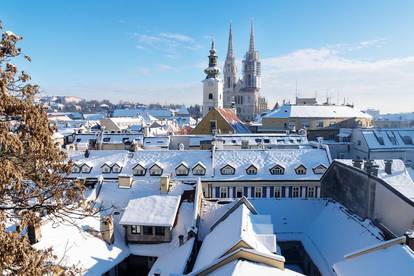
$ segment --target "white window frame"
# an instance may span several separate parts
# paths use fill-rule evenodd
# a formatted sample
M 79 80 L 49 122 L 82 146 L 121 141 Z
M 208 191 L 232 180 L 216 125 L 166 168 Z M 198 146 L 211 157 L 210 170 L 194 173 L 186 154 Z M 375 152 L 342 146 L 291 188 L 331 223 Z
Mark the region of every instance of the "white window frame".
M 316 188 L 312 186 L 313 187 L 308 187 L 307 192 L 307 197 L 310 198 L 315 198 Z
M 281 187 L 279 186 L 275 186 L 274 189 L 274 197 L 277 198 L 281 198 Z
M 298 198 L 300 195 L 300 187 L 295 186 L 293 187 L 292 188 L 292 198 Z
M 228 198 L 228 191 L 227 187 L 220 187 L 220 198 Z
M 255 198 L 262 198 L 263 196 L 263 194 L 262 187 L 255 187 L 254 192 L 255 192 L 254 195 Z
M 243 187 L 236 187 L 236 195 L 235 193 L 234 197 L 238 198 L 244 197 L 243 196 Z M 238 194 L 239 192 L 241 196 L 239 197 Z

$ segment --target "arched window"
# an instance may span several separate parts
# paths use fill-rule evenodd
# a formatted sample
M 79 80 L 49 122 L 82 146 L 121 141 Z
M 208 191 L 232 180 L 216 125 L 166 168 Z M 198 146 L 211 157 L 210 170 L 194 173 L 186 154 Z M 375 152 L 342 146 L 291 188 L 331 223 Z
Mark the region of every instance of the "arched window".
M 211 92 L 208 97 L 211 101 L 213 98 L 213 94 Z

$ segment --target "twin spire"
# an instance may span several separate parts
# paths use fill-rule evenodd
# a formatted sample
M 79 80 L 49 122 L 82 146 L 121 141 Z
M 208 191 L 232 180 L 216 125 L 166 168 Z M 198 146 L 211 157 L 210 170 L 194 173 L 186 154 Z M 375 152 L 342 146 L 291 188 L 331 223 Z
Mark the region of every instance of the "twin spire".
M 232 39 L 233 41 L 232 34 L 232 24 L 230 23 L 229 29 L 228 48 L 227 55 L 227 59 L 232 58 L 234 57 L 233 50 L 233 44 Z M 253 21 L 251 21 L 250 32 L 249 48 L 248 52 L 250 53 L 254 53 L 255 51 L 254 34 L 254 30 Z

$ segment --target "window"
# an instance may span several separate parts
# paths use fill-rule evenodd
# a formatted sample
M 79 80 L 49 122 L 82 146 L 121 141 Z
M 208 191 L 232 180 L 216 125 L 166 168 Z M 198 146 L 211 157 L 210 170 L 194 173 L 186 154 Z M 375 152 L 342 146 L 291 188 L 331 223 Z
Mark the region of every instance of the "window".
M 313 169 L 314 174 L 324 174 L 326 172 L 327 168 L 323 165 L 321 165 L 323 164 L 319 165 L 314 168 Z
M 211 92 L 208 96 L 208 97 L 211 101 L 213 98 L 213 94 Z
M 195 167 L 194 166 L 192 171 L 193 175 L 205 175 L 205 171 L 206 172 L 204 167 L 199 164 L 198 163 Z
M 357 143 L 358 146 L 361 146 L 361 140 L 358 140 Z
M 135 225 L 131 225 L 131 234 L 139 234 L 141 233 L 141 229 L 140 226 Z
M 72 173 L 80 173 L 80 169 L 79 166 L 75 165 L 74 165 L 72 169 Z
M 77 138 L 76 141 L 77 143 L 81 142 L 81 138 Z
M 82 173 L 90 173 L 90 172 L 92 168 L 85 164 L 85 165 L 82 166 Z
M 237 198 L 241 198 L 243 195 L 243 187 L 236 187 L 236 196 Z
M 111 138 L 109 137 L 104 137 L 103 140 L 103 142 L 109 142 Z
M 308 187 L 307 196 L 307 197 L 311 198 L 315 197 L 315 187 Z
M 104 165 L 102 169 L 102 173 L 110 173 L 111 170 L 109 166 L 108 165 Z
M 163 227 L 155 227 L 155 235 L 158 236 L 164 236 L 165 234 L 165 228 Z
M 146 169 L 144 168 L 140 165 L 136 166 L 133 170 L 133 175 L 138 176 L 144 176 L 146 173 Z
M 215 132 L 217 129 L 217 121 L 215 120 L 211 120 L 210 122 L 210 126 L 211 132 Z
M 255 187 L 255 197 L 257 198 L 261 198 L 262 196 L 262 187 Z
M 301 175 L 305 175 L 306 173 L 306 167 L 305 167 L 302 165 L 301 165 L 295 169 L 296 174 Z
M 274 187 L 274 197 L 276 198 L 280 198 L 281 196 L 281 187 Z
M 123 139 L 122 137 L 122 142 L 124 143 L 130 140 L 129 139 L 128 137 L 124 137 Z
M 187 168 L 184 164 L 180 164 L 176 169 L 176 175 L 179 176 L 185 176 L 189 174 L 189 171 L 188 166 Z
M 228 165 L 224 166 L 221 170 L 221 174 L 224 175 L 234 175 L 235 171 L 235 170 L 232 166 Z
M 153 176 L 158 176 L 162 175 L 163 170 L 162 169 L 162 168 L 155 164 L 156 165 L 153 165 L 150 169 L 150 175 Z
M 292 192 L 292 197 L 297 198 L 295 197 L 299 197 L 299 187 L 293 187 Z
M 273 175 L 283 175 L 284 173 L 284 168 L 282 167 L 283 166 L 277 165 L 275 166 L 270 169 L 270 173 Z
M 317 124 L 317 127 L 323 127 L 324 126 L 323 121 L 319 121 Z
M 266 142 L 267 144 L 270 143 L 270 139 L 265 139 L 263 140 L 265 144 Z
M 143 229 L 143 234 L 146 235 L 152 235 L 153 231 L 153 227 L 148 226 L 144 226 L 142 227 Z
M 220 198 L 227 198 L 227 187 L 220 187 Z
M 257 173 L 257 168 L 253 165 L 249 166 L 246 170 L 246 173 L 249 175 L 256 175 Z
M 122 169 L 123 168 L 117 165 L 114 165 L 112 168 L 113 173 L 120 173 Z

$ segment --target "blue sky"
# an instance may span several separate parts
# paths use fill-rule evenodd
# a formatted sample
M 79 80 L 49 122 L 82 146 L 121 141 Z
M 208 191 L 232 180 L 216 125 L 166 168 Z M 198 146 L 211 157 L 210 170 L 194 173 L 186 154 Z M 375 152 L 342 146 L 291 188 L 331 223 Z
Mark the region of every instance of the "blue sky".
M 31 73 L 34 81 L 41 86 L 44 94 L 75 95 L 90 99 L 131 100 L 143 102 L 176 103 L 192 104 L 201 102 L 203 70 L 206 64 L 210 37 L 215 37 L 220 62 L 223 62 L 226 52 L 229 21 L 233 24 L 235 54 L 239 63 L 248 47 L 250 18 L 254 20 L 257 49 L 260 53 L 263 64 L 263 93 L 272 105 L 277 101 L 294 99 L 297 81 L 299 96 L 331 97 L 332 101 L 343 102 L 344 98 L 362 108 L 378 108 L 385 112 L 414 111 L 414 36 L 414 1 L 254 1 L 42 1 L 15 1 L 3 0 L 0 12 L 0 17 L 6 29 L 10 29 L 24 37 L 21 47 L 33 58 L 32 64 L 22 64 L 23 68 Z

